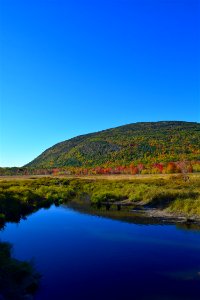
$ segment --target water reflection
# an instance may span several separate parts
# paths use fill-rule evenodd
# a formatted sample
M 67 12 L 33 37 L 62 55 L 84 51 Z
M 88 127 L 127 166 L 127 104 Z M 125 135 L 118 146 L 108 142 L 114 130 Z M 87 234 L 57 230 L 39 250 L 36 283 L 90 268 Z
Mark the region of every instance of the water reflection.
M 111 207 L 108 211 L 104 206 L 99 209 L 87 205 L 83 206 L 78 203 L 71 203 L 71 208 L 63 205 L 58 207 L 54 205 L 49 209 L 42 209 L 31 215 L 25 220 L 21 220 L 17 226 L 13 223 L 8 223 L 4 231 L 0 233 L 1 239 L 9 241 L 14 245 L 14 255 L 20 259 L 34 259 L 38 271 L 43 275 L 40 288 L 36 296 L 36 300 L 52 300 L 57 299 L 62 300 L 66 299 L 75 300 L 85 299 L 90 300 L 113 300 L 126 300 L 130 299 L 143 300 L 199 300 L 200 288 L 199 276 L 200 266 L 200 235 L 193 231 L 195 227 L 188 227 L 183 224 L 176 226 L 171 224 L 166 226 L 158 220 L 150 220 L 146 218 L 141 218 L 141 214 L 133 213 L 123 208 L 119 211 Z
M 169 225 L 173 224 L 176 225 L 177 229 L 185 230 L 189 230 L 196 231 L 200 233 L 200 223 L 182 220 L 178 220 L 175 218 L 151 217 L 146 215 L 145 211 L 141 209 L 135 209 L 135 207 L 127 206 L 116 205 L 112 205 L 109 203 L 92 205 L 89 203 L 80 202 L 76 200 L 72 201 L 66 205 L 62 205 L 62 207 L 70 208 L 82 213 L 113 219 L 129 223 L 144 225 Z M 134 208 L 134 211 L 131 209 Z

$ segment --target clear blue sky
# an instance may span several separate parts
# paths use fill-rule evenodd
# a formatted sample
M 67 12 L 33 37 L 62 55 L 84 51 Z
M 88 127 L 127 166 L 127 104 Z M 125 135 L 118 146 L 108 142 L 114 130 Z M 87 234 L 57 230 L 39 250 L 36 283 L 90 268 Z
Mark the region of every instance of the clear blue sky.
M 0 166 L 21 166 L 30 161 L 47 148 L 60 141 L 82 134 L 140 121 L 177 120 L 200 121 L 199 76 L 199 1 L 194 0 L 50 0 L 0 0 L 1 21 L 0 36 L 1 50 L 0 73 L 0 99 L 1 103 L 0 136 Z

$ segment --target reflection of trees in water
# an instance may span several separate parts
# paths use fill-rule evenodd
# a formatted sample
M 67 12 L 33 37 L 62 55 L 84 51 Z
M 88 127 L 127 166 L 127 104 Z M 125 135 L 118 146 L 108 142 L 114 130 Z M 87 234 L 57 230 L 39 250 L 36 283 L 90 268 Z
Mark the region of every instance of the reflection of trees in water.
M 176 219 L 169 219 L 161 217 L 153 217 L 147 216 L 143 210 L 133 211 L 134 206 L 124 206 L 117 203 L 110 203 L 110 202 L 102 204 L 102 203 L 91 204 L 90 202 L 86 201 L 79 201 L 74 199 L 66 206 L 76 210 L 81 213 L 89 214 L 121 221 L 135 224 L 152 225 L 164 225 L 175 224 L 177 228 L 183 230 L 187 230 L 200 231 L 200 224 L 193 222 L 176 223 Z M 32 214 L 41 208 L 49 208 L 53 202 L 46 202 L 40 203 L 39 207 L 27 205 L 25 206 L 18 202 L 18 203 L 10 201 L 8 206 L 5 207 L 5 214 L 4 218 L 0 218 L 0 230 L 4 230 L 6 222 L 10 222 L 19 223 L 21 219 L 26 219 L 26 217 Z M 57 201 L 54 201 L 55 206 L 59 206 L 61 204 Z M 64 207 L 66 205 L 61 205 Z
M 26 217 L 35 212 L 41 208 L 49 208 L 53 202 L 53 199 L 51 202 L 50 200 L 38 199 L 36 198 L 33 203 L 32 203 L 28 201 L 20 201 L 14 198 L 15 197 L 9 197 L 11 198 L 6 198 L 2 200 L 1 199 L 0 208 L 0 230 L 4 227 L 6 222 L 10 222 L 19 223 L 21 219 L 26 219 Z
M 109 210 L 106 205 L 93 204 L 91 205 L 87 203 L 84 203 L 84 204 L 79 201 L 73 200 L 75 201 L 70 201 L 70 203 L 66 205 L 62 205 L 62 207 L 70 208 L 75 210 L 81 213 L 86 214 L 94 215 L 99 217 L 103 217 L 124 222 L 136 224 L 147 225 L 171 225 L 175 223 L 174 221 L 166 219 L 166 220 L 160 217 L 150 217 L 144 214 L 146 213 L 142 211 L 134 212 L 130 210 L 134 207 L 128 206 L 121 206 L 121 210 L 118 210 L 117 205 L 110 204 Z
M 36 291 L 38 287 L 39 283 L 40 276 L 35 270 L 33 263 L 24 261 L 20 261 L 12 257 L 12 247 L 10 243 L 4 242 L 0 242 L 0 299 L 20 300 L 21 299 L 32 299 L 32 296 Z
M 27 262 L 22 262 L 12 258 L 11 253 L 11 248 L 10 244 L 6 243 L 0 242 L 0 300 L 2 296 L 2 299 L 25 299 L 25 295 L 26 296 L 31 299 L 38 286 L 39 280 L 39 275 L 35 271 L 31 263 Z M 23 201 L 20 199 L 15 199 L 12 195 L 10 196 L 8 192 L 6 197 L 2 197 L 0 201 L 0 230 L 4 230 L 6 226 L 6 222 L 19 223 L 21 219 L 25 219 L 31 214 L 35 212 L 42 207 L 49 207 L 51 203 L 42 201 L 36 201 L 39 199 L 35 199 L 35 201 Z
M 188 222 L 184 222 L 186 223 L 177 223 L 176 226 L 177 228 L 183 230 L 187 230 L 198 231 L 200 234 L 200 224 L 198 223 L 192 222 L 194 223 Z

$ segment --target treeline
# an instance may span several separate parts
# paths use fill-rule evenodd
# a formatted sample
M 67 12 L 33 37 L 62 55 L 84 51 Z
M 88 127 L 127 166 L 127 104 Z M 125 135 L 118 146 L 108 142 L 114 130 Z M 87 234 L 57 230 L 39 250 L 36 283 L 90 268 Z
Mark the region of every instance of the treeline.
M 51 168 L 30 168 L 26 167 L 20 168 L 15 167 L 13 168 L 0 168 L 0 176 L 9 176 L 32 175 L 81 175 L 118 174 L 128 174 L 132 175 L 143 174 L 141 175 L 148 174 L 167 174 L 180 173 L 184 174 L 196 172 L 200 172 L 200 161 L 180 161 L 176 162 L 161 163 L 145 164 L 141 163 L 137 164 L 132 163 L 128 165 L 124 165 L 113 167 L 109 166 L 109 164 L 104 165 L 96 167 L 92 167 L 88 168 L 68 166 L 69 167 Z

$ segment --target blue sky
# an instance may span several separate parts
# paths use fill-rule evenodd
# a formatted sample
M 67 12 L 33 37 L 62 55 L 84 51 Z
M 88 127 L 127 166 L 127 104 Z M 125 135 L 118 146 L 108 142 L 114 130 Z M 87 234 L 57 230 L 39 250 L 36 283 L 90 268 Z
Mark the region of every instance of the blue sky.
M 175 120 L 200 121 L 199 76 L 199 1 L 194 0 L 63 0 L 2 0 L 0 4 L 1 19 L 0 36 L 1 55 L 0 68 L 0 166 L 21 166 L 30 161 L 47 148 L 60 141 L 82 134 L 140 121 Z

